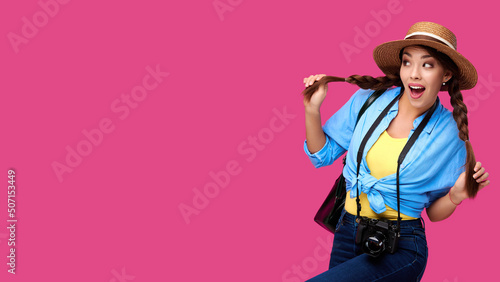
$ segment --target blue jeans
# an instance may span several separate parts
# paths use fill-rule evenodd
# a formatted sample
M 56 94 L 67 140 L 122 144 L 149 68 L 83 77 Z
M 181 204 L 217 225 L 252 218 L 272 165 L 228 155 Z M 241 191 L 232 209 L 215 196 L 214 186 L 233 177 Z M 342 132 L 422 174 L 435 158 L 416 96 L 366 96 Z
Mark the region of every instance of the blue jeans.
M 329 270 L 309 280 L 310 282 L 329 281 L 410 281 L 420 281 L 423 275 L 426 266 L 428 254 L 426 237 L 425 232 L 425 222 L 422 226 L 423 219 L 411 220 L 402 220 L 400 225 L 401 229 L 398 246 L 398 250 L 393 254 L 385 253 L 376 258 L 370 256 L 360 251 L 360 246 L 355 244 L 355 238 L 358 225 L 355 220 L 356 216 L 349 213 L 344 209 L 336 227 L 330 261 Z

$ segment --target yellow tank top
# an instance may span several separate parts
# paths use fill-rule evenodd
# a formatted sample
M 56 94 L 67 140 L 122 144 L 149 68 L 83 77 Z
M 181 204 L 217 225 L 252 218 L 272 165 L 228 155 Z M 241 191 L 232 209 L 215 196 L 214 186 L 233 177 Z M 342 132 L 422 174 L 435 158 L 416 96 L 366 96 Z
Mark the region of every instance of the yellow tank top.
M 366 159 L 368 167 L 371 171 L 371 175 L 378 179 L 396 173 L 397 167 L 397 160 L 408 139 L 406 138 L 392 138 L 385 130 L 366 155 Z M 386 211 L 379 214 L 375 213 L 369 206 L 369 202 L 365 193 L 361 192 L 360 197 L 361 210 L 360 215 L 372 218 L 385 218 L 391 220 L 397 220 L 397 210 L 395 210 L 386 205 Z M 356 197 L 351 199 L 348 192 L 346 197 L 345 210 L 355 216 L 357 213 Z M 400 213 L 402 220 L 406 220 L 417 219 Z

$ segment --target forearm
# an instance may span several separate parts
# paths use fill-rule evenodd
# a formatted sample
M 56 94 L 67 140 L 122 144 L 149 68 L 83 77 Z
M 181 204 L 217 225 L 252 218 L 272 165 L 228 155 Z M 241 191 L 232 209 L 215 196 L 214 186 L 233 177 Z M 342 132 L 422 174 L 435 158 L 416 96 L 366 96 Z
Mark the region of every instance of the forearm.
M 442 197 L 438 199 L 433 203 L 426 210 L 427 214 L 430 220 L 434 222 L 443 220 L 449 217 L 456 210 L 457 204 L 461 203 L 464 199 L 462 195 L 455 195 L 453 187 L 449 193 Z
M 310 153 L 314 153 L 320 150 L 324 146 L 326 141 L 326 137 L 321 125 L 321 118 L 319 109 L 311 109 L 307 107 L 305 109 L 305 119 L 306 133 L 307 147 Z

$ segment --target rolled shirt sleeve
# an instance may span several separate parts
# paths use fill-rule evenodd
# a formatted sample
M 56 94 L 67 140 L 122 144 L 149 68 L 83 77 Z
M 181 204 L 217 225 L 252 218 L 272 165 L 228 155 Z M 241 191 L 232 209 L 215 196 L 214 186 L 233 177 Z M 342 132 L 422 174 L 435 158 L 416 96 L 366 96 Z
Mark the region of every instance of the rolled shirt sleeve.
M 313 165 L 317 168 L 329 165 L 333 163 L 333 161 L 345 152 L 330 136 L 325 134 L 326 138 L 326 141 L 323 147 L 318 151 L 314 153 L 310 153 L 307 147 L 307 139 L 304 143 L 304 150 L 306 154 L 309 158 Z M 339 155 L 334 158 L 337 154 Z

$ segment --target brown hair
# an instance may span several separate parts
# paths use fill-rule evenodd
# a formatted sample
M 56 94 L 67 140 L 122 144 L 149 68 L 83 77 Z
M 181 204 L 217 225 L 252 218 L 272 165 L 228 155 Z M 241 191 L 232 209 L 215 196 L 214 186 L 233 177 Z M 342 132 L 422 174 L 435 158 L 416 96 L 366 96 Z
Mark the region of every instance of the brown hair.
M 467 154 L 465 163 L 466 181 L 466 187 L 467 193 L 470 198 L 475 198 L 478 191 L 479 185 L 473 177 L 476 160 L 469 138 L 467 107 L 463 101 L 463 97 L 459 87 L 459 82 L 455 77 L 460 72 L 455 63 L 445 54 L 437 51 L 430 47 L 418 45 L 428 51 L 430 55 L 437 59 L 441 63 L 445 70 L 451 71 L 453 76 L 447 83 L 451 104 L 453 107 L 453 116 L 459 130 L 459 138 L 465 142 Z M 324 85 L 330 82 L 336 82 L 340 81 L 354 84 L 363 89 L 371 89 L 376 90 L 389 88 L 393 86 L 399 86 L 404 87 L 399 74 L 395 75 L 387 75 L 382 77 L 378 77 L 354 75 L 345 78 L 330 76 L 325 76 L 320 79 L 307 88 L 301 91 L 307 101 L 309 101 L 313 93 L 315 93 L 321 85 Z M 402 49 L 400 55 L 400 60 L 402 55 Z

